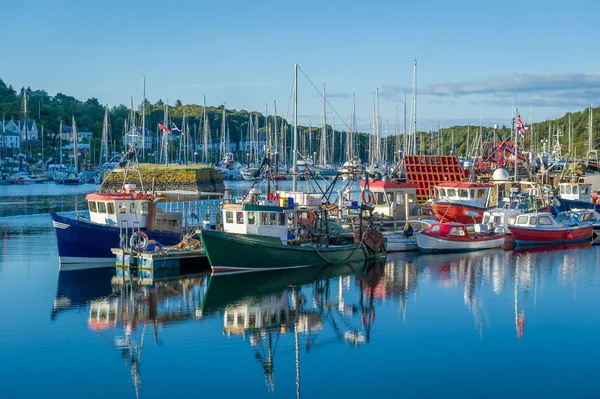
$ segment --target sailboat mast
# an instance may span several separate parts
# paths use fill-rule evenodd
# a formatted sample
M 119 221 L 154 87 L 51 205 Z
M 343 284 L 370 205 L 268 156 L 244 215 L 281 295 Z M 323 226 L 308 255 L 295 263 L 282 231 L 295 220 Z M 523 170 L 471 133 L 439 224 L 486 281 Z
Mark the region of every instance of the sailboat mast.
M 142 112 L 142 159 L 145 159 L 145 134 L 146 130 L 145 125 L 145 115 L 146 101 L 145 80 L 145 75 L 143 78 L 143 91 Z
M 79 170 L 78 159 L 78 138 L 75 120 L 73 115 L 72 120 L 72 132 L 73 138 L 74 162 L 74 166 L 75 170 L 78 174 Z
M 63 159 L 62 161 L 62 139 L 63 131 L 62 124 L 62 120 L 60 121 L 59 130 L 59 161 L 62 166 Z M 60 169 L 60 166 L 59 167 Z
M 274 133 L 274 144 L 275 154 L 279 154 L 280 153 L 279 148 L 279 140 L 277 128 L 277 112 L 276 101 L 274 101 L 274 121 L 273 125 Z M 275 168 L 276 170 L 278 166 L 277 164 L 279 160 L 280 159 L 275 159 L 276 163 Z
M 407 94 L 405 90 L 404 95 L 404 110 L 403 137 L 403 158 L 407 153 L 408 155 L 407 148 L 407 138 L 408 140 L 407 131 Z
M 297 144 L 298 146 L 297 137 L 297 74 L 298 64 L 295 64 L 294 69 L 294 115 L 293 138 L 292 160 L 293 164 L 292 169 L 292 190 L 293 192 L 297 191 Z
M 323 89 L 323 126 L 321 143 L 320 148 L 321 158 L 322 164 L 324 167 L 327 163 L 327 130 L 326 107 L 326 85 L 324 82 Z

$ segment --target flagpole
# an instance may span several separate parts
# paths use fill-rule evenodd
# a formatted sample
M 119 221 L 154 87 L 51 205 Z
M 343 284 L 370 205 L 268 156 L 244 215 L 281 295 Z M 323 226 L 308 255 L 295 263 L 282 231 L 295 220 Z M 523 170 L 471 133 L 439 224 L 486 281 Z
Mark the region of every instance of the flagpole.
M 517 181 L 517 173 L 519 157 L 518 153 L 519 149 L 519 137 L 517 133 L 517 129 L 515 129 L 515 184 Z M 517 107 L 517 118 L 519 118 L 519 110 Z

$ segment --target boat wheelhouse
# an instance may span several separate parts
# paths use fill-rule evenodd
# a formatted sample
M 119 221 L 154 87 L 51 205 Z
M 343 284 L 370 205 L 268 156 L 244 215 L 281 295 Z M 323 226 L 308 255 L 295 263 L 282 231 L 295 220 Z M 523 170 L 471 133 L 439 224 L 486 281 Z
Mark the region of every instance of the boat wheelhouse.
M 297 212 L 293 209 L 285 208 L 274 204 L 268 205 L 262 205 L 247 203 L 239 204 L 223 204 L 223 230 L 230 233 L 259 235 L 265 237 L 272 237 L 279 238 L 282 244 L 287 244 L 288 234 L 288 217 L 292 217 Z
M 125 223 L 131 228 L 134 224 L 143 229 L 147 228 L 148 222 L 148 213 L 154 204 L 150 195 L 141 193 L 135 191 L 136 186 L 132 184 L 126 184 L 124 192 L 105 192 L 88 194 L 86 197 L 90 214 L 90 222 L 98 224 L 112 226 L 120 226 Z
M 481 223 L 484 211 L 490 207 L 489 200 L 490 194 L 493 184 L 476 182 L 446 182 L 438 184 L 435 189 L 436 198 L 429 205 L 432 212 L 440 222 L 455 222 L 467 224 L 477 223 Z
M 374 209 L 374 213 L 391 218 L 395 220 L 406 220 L 411 216 L 416 216 L 418 209 L 416 199 L 416 191 L 419 185 L 412 183 L 381 180 L 377 181 L 372 181 L 368 183 L 368 189 L 373 195 L 372 201 Z M 361 181 L 360 185 L 362 202 L 367 201 L 368 192 L 365 193 L 367 185 L 365 181 Z
M 560 205 L 557 208 L 562 212 L 567 211 L 573 208 L 594 209 L 595 205 L 592 199 L 592 186 L 590 183 L 574 182 L 567 182 L 559 184 L 557 188 Z

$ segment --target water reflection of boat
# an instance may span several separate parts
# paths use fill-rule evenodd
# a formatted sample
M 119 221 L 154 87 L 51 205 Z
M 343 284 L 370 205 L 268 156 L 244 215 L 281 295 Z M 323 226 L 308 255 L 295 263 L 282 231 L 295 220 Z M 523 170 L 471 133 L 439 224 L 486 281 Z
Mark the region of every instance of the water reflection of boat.
M 375 319 L 369 316 L 374 313 L 372 292 L 366 297 L 362 295 L 363 285 L 359 283 L 361 294 L 357 303 L 349 303 L 344 296 L 350 285 L 343 282 L 354 277 L 358 282 L 367 277 L 373 265 L 337 265 L 285 271 L 269 271 L 249 274 L 212 275 L 202 309 L 204 315 L 221 308 L 223 312 L 223 328 L 226 335 L 231 338 L 242 336 L 247 339 L 253 349 L 255 358 L 260 364 L 263 370 L 267 387 L 271 393 L 275 389 L 275 354 L 294 350 L 295 354 L 297 396 L 300 394 L 300 348 L 304 347 L 307 353 L 321 347 L 337 343 L 356 346 L 369 342 L 371 326 Z M 294 348 L 285 345 L 284 336 L 294 334 Z M 335 296 L 335 282 L 338 288 Z
M 250 297 L 259 297 L 280 291 L 292 285 L 302 285 L 317 280 L 339 275 L 359 273 L 365 268 L 364 264 L 357 263 L 353 264 L 340 264 L 328 266 L 318 266 L 295 269 L 266 271 L 241 274 L 213 274 L 210 278 L 205 298 L 200 312 L 207 313 L 212 313 L 228 305 Z
M 112 293 L 111 278 L 115 271 L 108 269 L 90 269 L 92 270 L 64 271 L 59 272 L 57 287 L 51 318 L 55 319 L 59 313 L 74 308 L 82 308 L 88 304 L 93 299 L 107 296 Z

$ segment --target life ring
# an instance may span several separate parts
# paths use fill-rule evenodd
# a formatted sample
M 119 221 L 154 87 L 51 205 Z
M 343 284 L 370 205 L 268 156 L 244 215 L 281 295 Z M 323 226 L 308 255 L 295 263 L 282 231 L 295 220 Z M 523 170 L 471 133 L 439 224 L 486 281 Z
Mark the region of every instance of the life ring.
M 142 231 L 137 231 L 132 234 L 132 235 L 130 239 L 130 245 L 134 251 L 140 252 L 144 251 L 147 247 L 149 242 L 148 237 L 146 233 Z
M 374 205 L 375 201 L 375 197 L 372 191 L 368 189 L 364 189 L 361 194 L 361 200 L 364 205 L 371 207 Z
M 365 309 L 362 313 L 362 326 L 364 327 L 366 324 L 366 315 L 367 311 Z M 370 323 L 371 325 L 375 320 L 375 312 L 374 308 L 371 312 Z
M 305 212 L 299 212 L 297 221 L 299 225 L 307 226 L 311 224 L 314 220 L 314 216 L 313 212 L 307 211 L 303 211 Z M 307 214 L 306 218 L 301 217 L 303 214 Z

